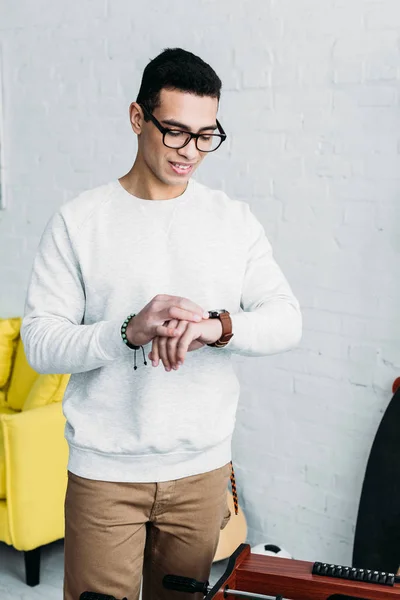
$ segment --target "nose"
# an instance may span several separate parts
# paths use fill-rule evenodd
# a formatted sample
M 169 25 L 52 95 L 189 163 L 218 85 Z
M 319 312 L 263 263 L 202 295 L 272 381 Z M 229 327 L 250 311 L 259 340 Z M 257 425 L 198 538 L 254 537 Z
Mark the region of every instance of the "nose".
M 178 149 L 177 151 L 179 155 L 185 158 L 190 161 L 194 160 L 198 157 L 199 153 L 199 152 L 196 146 L 196 142 L 195 138 L 192 138 L 188 144 L 182 148 Z

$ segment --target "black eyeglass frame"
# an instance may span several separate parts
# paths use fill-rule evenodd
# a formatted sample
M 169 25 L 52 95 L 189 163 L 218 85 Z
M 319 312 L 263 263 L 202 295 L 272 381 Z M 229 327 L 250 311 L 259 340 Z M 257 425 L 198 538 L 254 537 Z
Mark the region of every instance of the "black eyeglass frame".
M 186 134 L 190 136 L 186 142 L 182 146 L 178 147 L 172 147 L 165 144 L 165 135 L 169 132 L 178 131 L 178 129 L 168 128 L 164 127 L 154 116 L 143 104 L 139 104 L 145 114 L 153 123 L 163 135 L 163 142 L 166 147 L 174 149 L 180 149 L 188 145 L 193 138 L 195 139 L 196 147 L 199 152 L 203 152 L 208 153 L 213 152 L 218 149 L 225 140 L 226 140 L 227 136 L 218 119 L 216 119 L 216 123 L 218 128 L 219 134 L 194 133 L 187 131 L 179 129 L 180 132 Z M 212 150 L 200 150 L 198 147 L 198 138 L 205 135 L 216 137 L 220 137 L 220 143 L 217 147 Z

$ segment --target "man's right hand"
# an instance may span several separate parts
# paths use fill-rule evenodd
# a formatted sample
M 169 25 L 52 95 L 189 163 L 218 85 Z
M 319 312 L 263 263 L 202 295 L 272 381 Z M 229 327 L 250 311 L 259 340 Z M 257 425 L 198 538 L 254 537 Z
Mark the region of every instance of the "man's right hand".
M 158 294 L 134 317 L 129 322 L 126 332 L 127 338 L 130 343 L 138 346 L 145 345 L 152 341 L 156 336 L 160 336 L 172 338 L 181 334 L 174 328 L 170 328 L 163 323 L 174 319 L 197 322 L 208 318 L 208 312 L 198 305 L 187 298 L 162 294 Z

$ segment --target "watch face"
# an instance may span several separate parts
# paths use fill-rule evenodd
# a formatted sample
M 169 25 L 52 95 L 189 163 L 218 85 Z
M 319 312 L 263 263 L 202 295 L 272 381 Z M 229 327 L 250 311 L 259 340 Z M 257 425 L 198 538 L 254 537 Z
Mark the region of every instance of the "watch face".
M 209 311 L 209 317 L 212 318 L 217 318 L 219 314 L 225 313 L 228 312 L 228 311 L 224 309 L 216 309 L 218 310 Z

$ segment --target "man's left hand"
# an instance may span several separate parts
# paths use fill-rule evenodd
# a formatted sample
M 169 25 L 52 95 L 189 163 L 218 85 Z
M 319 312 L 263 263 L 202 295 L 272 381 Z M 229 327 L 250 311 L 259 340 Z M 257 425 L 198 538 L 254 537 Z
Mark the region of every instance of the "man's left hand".
M 152 348 L 148 356 L 150 360 L 154 363 L 153 366 L 158 366 L 160 359 L 163 363 L 164 367 L 168 372 L 173 367 L 179 368 L 178 362 L 184 363 L 186 353 L 200 348 L 207 344 L 216 342 L 222 336 L 222 325 L 219 319 L 204 319 L 198 323 L 173 319 L 168 322 L 168 327 L 175 328 L 182 333 L 181 335 L 173 338 L 169 338 L 162 336 L 155 337 L 152 341 Z

